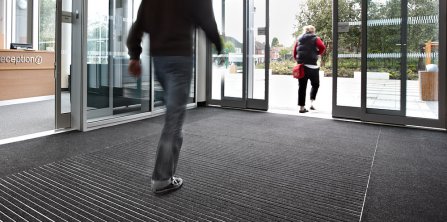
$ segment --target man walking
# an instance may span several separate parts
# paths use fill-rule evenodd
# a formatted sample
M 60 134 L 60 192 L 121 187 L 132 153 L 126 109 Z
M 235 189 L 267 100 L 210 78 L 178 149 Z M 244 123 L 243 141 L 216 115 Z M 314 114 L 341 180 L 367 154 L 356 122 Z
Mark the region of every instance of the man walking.
M 215 20 L 211 0 L 143 0 L 138 11 L 137 18 L 130 30 L 127 42 L 130 57 L 129 66 L 129 72 L 137 77 L 141 75 L 140 55 L 142 51 L 141 44 L 143 33 L 148 33 L 150 40 L 150 52 L 153 60 L 156 78 L 163 88 L 166 111 L 164 126 L 157 150 L 155 165 L 151 180 L 152 191 L 158 195 L 179 189 L 183 183 L 182 179 L 174 176 L 183 139 L 182 134 L 182 128 L 185 116 L 186 104 L 188 99 L 193 67 L 193 31 L 196 26 L 202 28 L 207 36 L 214 44 L 219 54 L 222 50 L 222 45 Z

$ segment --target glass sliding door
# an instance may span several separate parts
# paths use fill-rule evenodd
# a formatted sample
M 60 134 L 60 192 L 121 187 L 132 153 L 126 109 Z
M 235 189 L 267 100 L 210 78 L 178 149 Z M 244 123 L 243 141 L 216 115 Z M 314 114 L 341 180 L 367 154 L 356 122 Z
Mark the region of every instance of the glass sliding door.
M 61 88 L 57 81 L 57 54 L 55 49 L 56 35 L 61 34 L 56 31 L 57 22 L 56 17 L 56 0 L 26 0 L 20 1 L 0 0 L 0 57 L 3 58 L 0 62 L 0 123 L 1 139 L 26 136 L 39 133 L 51 133 L 56 129 L 70 127 L 69 121 L 64 124 L 58 125 L 61 112 L 56 111 L 60 106 L 59 93 Z
M 333 36 L 334 41 L 333 62 L 333 109 L 333 115 L 337 117 L 341 116 L 353 118 L 357 117 L 361 111 L 361 95 L 362 77 L 361 72 L 362 64 L 361 53 L 362 55 L 361 16 L 361 1 L 334 1 L 334 17 L 333 26 L 335 32 Z
M 216 21 L 218 26 L 224 46 L 223 54 L 217 56 L 217 52 L 213 48 L 212 57 L 212 87 L 211 98 L 214 100 L 232 100 L 241 103 L 243 96 L 243 73 L 245 69 L 245 62 L 243 58 L 245 45 L 244 24 L 244 1 L 236 0 L 214 0 L 213 4 Z
M 87 105 L 88 119 L 108 116 L 113 116 L 113 101 L 112 74 L 109 70 L 109 36 L 110 32 L 109 15 L 109 0 L 98 0 L 96 1 L 88 1 L 88 6 L 87 39 Z
M 444 78 L 439 73 L 444 70 L 446 63 L 441 59 L 439 49 L 443 47 L 441 39 L 445 38 L 445 21 L 440 20 L 440 15 L 445 14 L 445 3 L 438 0 L 423 0 L 419 1 L 405 0 L 334 0 L 334 54 L 333 59 L 334 85 L 333 116 L 394 124 L 426 126 L 445 128 L 445 96 L 441 90 L 447 86 Z
M 382 112 L 386 110 L 393 111 L 397 115 L 404 115 L 405 99 L 404 95 L 406 94 L 405 88 L 406 68 L 406 53 L 407 49 L 406 38 L 406 28 L 407 19 L 406 8 L 402 7 L 402 0 L 392 1 L 370 0 L 367 6 L 367 38 L 366 85 L 366 109 L 377 109 Z
M 417 117 L 431 119 L 439 119 L 439 84 L 440 80 L 439 71 L 440 59 L 439 61 L 440 26 L 439 13 L 440 5 L 437 0 L 431 1 L 424 1 L 422 5 L 414 1 L 409 1 L 407 8 L 408 12 L 407 33 L 407 60 L 406 69 L 408 74 L 406 79 L 407 91 L 407 98 L 406 115 L 410 117 Z
M 56 91 L 55 95 L 56 105 L 56 128 L 71 128 L 71 78 L 74 74 L 71 69 L 72 61 L 72 23 L 73 19 L 72 6 L 72 0 L 42 0 L 39 5 L 40 21 L 41 22 L 39 30 L 39 50 L 55 50 L 56 54 Z M 48 31 L 48 27 L 56 27 L 53 31 L 53 37 Z M 51 26 L 51 21 L 56 21 L 56 25 Z M 54 31 L 56 34 L 54 37 Z M 49 13 L 53 11 L 54 13 Z
M 88 1 L 87 38 L 87 113 L 89 121 L 94 121 L 106 118 L 111 118 L 117 115 L 125 115 L 147 112 L 150 110 L 150 81 L 148 68 L 148 64 L 143 64 L 144 70 L 141 78 L 135 78 L 128 73 L 127 68 L 129 58 L 126 45 L 127 34 L 136 13 L 133 0 L 99 0 L 97 1 Z
M 268 7 L 267 0 L 254 0 L 248 2 L 248 43 L 247 66 L 248 70 L 247 81 L 247 108 L 267 110 L 268 106 L 268 87 L 267 87 L 269 79 L 269 58 L 268 29 Z
M 85 1 L 86 18 L 84 22 L 86 39 L 84 50 L 86 55 L 85 61 L 83 61 L 85 82 L 83 82 L 85 96 L 84 105 L 85 113 L 81 115 L 87 120 L 81 129 L 102 127 L 116 122 L 129 121 L 148 117 L 154 113 L 164 112 L 164 93 L 162 88 L 155 77 L 150 50 L 150 44 L 149 35 L 144 34 L 142 41 L 142 53 L 140 57 L 142 65 L 142 74 L 138 79 L 128 73 L 129 58 L 126 43 L 129 30 L 136 18 L 142 0 L 107 0 Z M 194 72 L 191 83 L 191 94 L 188 102 L 188 106 L 194 106 L 196 102 L 196 76 Z
M 217 55 L 217 52 L 213 48 L 211 52 L 211 74 L 208 78 L 210 88 L 208 98 L 208 104 L 240 108 L 245 108 L 267 110 L 268 106 L 268 82 L 269 56 L 268 33 L 268 0 L 218 0 L 213 1 L 214 13 L 224 46 L 224 51 L 222 55 Z

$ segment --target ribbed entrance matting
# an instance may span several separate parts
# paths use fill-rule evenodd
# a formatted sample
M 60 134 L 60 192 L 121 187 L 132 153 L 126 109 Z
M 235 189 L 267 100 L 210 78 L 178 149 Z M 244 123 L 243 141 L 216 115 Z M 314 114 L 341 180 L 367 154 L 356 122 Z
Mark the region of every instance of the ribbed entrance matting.
M 97 152 L 82 155 L 29 170 L 0 179 L 0 217 L 2 221 L 359 221 L 372 158 L 371 147 L 358 148 L 356 152 L 349 154 L 337 150 L 337 144 L 332 145 L 327 149 L 321 144 L 314 144 L 307 146 L 300 144 L 293 145 L 273 140 L 269 142 L 255 139 L 260 133 L 253 131 L 253 137 L 240 137 L 233 135 L 221 135 L 217 132 L 209 133 L 192 132 L 193 123 L 186 132 L 177 174 L 184 179 L 184 187 L 178 191 L 164 196 L 158 196 L 151 194 L 149 185 L 158 135 L 125 142 Z

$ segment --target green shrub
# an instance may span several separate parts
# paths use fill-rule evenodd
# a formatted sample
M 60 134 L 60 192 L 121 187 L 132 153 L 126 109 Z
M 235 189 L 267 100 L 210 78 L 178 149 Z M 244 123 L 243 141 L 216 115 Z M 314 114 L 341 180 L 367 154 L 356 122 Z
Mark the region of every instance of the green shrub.
M 260 63 L 256 64 L 255 68 L 258 69 L 265 69 L 265 63 Z
M 400 73 L 396 71 L 390 71 L 389 74 L 389 78 L 392 79 L 400 79 Z
M 417 70 L 416 72 L 412 70 L 407 70 L 407 79 L 410 80 L 418 80 L 419 78 Z
M 324 76 L 327 77 L 331 77 L 332 75 L 332 67 L 328 66 L 323 66 L 325 67 L 320 67 L 320 71 L 323 71 L 324 72 Z
M 297 64 L 293 61 L 282 61 L 278 62 L 274 61 L 276 62 L 271 62 L 270 66 L 273 75 L 291 75 L 292 73 L 292 71 L 293 67 Z
M 340 77 L 353 78 L 355 69 L 349 68 L 339 67 L 337 71 L 338 71 L 338 77 Z

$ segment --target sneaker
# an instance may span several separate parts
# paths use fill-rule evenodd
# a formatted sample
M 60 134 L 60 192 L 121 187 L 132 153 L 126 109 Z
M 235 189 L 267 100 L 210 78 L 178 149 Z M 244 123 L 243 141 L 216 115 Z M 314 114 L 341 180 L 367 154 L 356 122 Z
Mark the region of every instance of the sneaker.
M 309 111 L 306 109 L 302 109 L 304 110 L 299 110 L 299 113 L 305 113 Z
M 156 194 L 165 194 L 176 190 L 180 188 L 183 184 L 183 180 L 179 177 L 172 177 L 171 182 L 171 183 L 166 186 L 160 188 L 152 187 L 152 191 Z
M 310 110 L 317 110 L 313 107 L 315 106 L 310 106 Z

